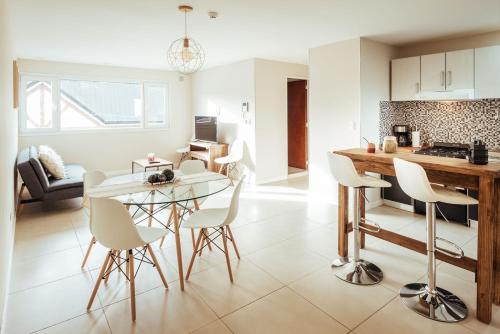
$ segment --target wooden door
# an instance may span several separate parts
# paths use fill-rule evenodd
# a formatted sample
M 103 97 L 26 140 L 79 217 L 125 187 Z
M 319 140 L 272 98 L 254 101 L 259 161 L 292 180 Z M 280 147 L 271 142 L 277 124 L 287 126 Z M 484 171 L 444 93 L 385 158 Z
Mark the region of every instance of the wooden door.
M 289 81 L 287 90 L 288 96 L 288 166 L 303 169 L 307 169 L 307 80 Z
M 462 89 L 474 89 L 474 49 L 468 49 L 466 50 L 461 50 L 446 53 L 446 89 L 447 91 Z
M 420 92 L 420 56 L 412 57 L 392 60 L 392 101 L 403 101 L 416 100 L 419 92 Z
M 445 91 L 445 53 L 439 53 L 435 54 L 425 55 L 421 56 L 421 91 L 427 92 L 438 91 Z

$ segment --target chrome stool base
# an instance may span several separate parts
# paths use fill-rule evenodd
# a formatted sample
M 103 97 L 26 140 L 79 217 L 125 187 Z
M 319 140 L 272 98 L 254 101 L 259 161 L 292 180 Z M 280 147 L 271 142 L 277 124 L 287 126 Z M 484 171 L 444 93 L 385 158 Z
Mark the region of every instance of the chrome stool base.
M 356 261 L 351 261 L 347 263 L 345 268 L 343 271 L 336 274 L 337 277 L 349 283 L 359 285 L 373 285 L 379 283 L 383 278 L 383 273 L 381 269 L 374 264 L 364 260 L 360 260 Z
M 448 291 L 438 287 L 436 288 L 436 292 L 432 294 L 426 283 L 412 283 L 404 286 L 400 289 L 400 297 L 405 305 L 417 313 L 423 316 L 433 320 L 450 323 L 461 321 L 467 317 L 468 311 L 466 306 L 460 298 Z

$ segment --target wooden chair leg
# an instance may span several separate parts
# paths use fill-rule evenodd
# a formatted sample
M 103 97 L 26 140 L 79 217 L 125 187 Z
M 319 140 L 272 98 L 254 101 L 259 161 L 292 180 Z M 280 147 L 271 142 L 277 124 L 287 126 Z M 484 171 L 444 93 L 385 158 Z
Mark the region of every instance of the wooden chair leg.
M 200 231 L 202 234 L 202 239 L 200 249 L 199 256 L 201 256 L 203 252 L 204 242 L 205 244 L 205 239 L 203 229 L 200 229 Z
M 157 270 L 164 285 L 166 289 L 168 289 L 168 285 L 166 280 L 163 274 L 156 257 L 153 251 L 151 246 L 148 244 L 146 247 L 150 254 L 153 262 Z
M 209 250 L 212 251 L 211 241 L 210 240 L 207 229 L 205 229 L 205 233 L 204 234 L 207 244 Z
M 135 294 L 135 278 L 134 263 L 134 259 L 133 255 L 132 250 L 128 250 L 129 257 L 130 275 L 129 274 L 130 282 L 130 287 L 131 305 L 131 309 L 132 321 L 136 321 L 136 315 Z
M 127 251 L 125 256 L 126 258 L 125 262 L 126 260 L 126 275 L 128 279 L 130 272 L 130 266 L 129 255 Z
M 111 273 L 111 271 L 113 267 L 114 261 L 113 257 L 116 257 L 117 251 L 113 251 L 112 255 L 111 256 L 111 262 L 110 260 L 107 270 L 105 271 L 109 273 L 105 279 L 105 284 L 107 284 Z
M 95 236 L 94 238 L 93 236 L 86 252 L 85 256 L 81 265 L 82 270 L 83 269 L 87 261 L 93 246 L 96 242 Z
M 196 242 L 195 237 L 195 233 L 193 228 L 191 228 L 191 235 L 192 239 L 193 251 L 195 248 Z
M 173 215 L 173 211 L 171 211 L 169 218 L 167 222 L 167 227 L 170 226 L 170 225 L 172 221 Z M 161 239 L 159 247 L 161 248 L 164 242 L 165 238 L 165 236 Z
M 109 250 L 109 251 L 102 266 L 98 277 L 92 293 L 89 301 L 87 306 L 87 310 L 90 310 L 102 280 L 109 261 L 111 256 L 112 250 Z
M 20 216 L 21 213 L 24 206 L 21 202 L 22 201 L 22 197 L 25 187 L 26 187 L 25 184 L 22 184 L 21 187 L 20 191 L 19 191 L 17 204 L 16 211 L 16 215 L 19 216 Z
M 240 255 L 237 247 L 236 244 L 234 237 L 230 228 L 228 224 L 226 227 L 227 231 L 228 232 L 232 242 L 233 246 L 234 249 L 238 259 L 240 259 Z
M 203 230 L 201 229 L 199 233 L 198 237 L 193 254 L 191 258 L 190 262 L 186 275 L 186 281 L 188 280 L 191 272 L 194 261 L 196 257 L 196 254 L 198 250 L 203 236 L 202 232 Z
M 227 244 L 227 236 L 224 227 L 221 227 L 222 237 L 224 247 L 224 251 L 226 260 L 226 264 L 227 264 L 229 276 L 231 283 L 233 283 L 233 278 L 231 266 L 229 256 Z

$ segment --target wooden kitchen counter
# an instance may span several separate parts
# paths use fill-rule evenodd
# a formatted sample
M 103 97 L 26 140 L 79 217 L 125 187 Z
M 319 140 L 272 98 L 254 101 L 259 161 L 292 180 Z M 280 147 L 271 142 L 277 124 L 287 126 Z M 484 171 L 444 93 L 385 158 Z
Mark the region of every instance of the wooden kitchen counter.
M 380 151 L 373 153 L 367 153 L 365 149 L 356 148 L 333 152 L 351 157 L 356 168 L 360 173 L 371 172 L 387 175 L 395 175 L 393 164 L 394 157 L 417 163 L 425 169 L 430 181 L 436 183 L 478 190 L 479 196 L 478 219 L 478 242 L 477 259 L 466 257 L 458 259 L 436 252 L 438 259 L 476 273 L 477 287 L 477 318 L 481 321 L 487 323 L 491 322 L 492 303 L 500 304 L 500 227 L 496 228 L 500 223 L 500 162 L 491 162 L 486 165 L 474 165 L 463 159 L 450 158 L 416 154 L 404 149 L 391 154 Z M 339 224 L 338 245 L 339 256 L 348 257 L 348 233 L 353 229 L 348 220 L 348 188 L 343 186 L 339 185 L 339 203 L 338 217 Z M 426 255 L 426 243 L 387 230 L 381 229 L 379 233 L 365 232 L 361 232 L 361 244 L 364 248 L 364 233 L 366 233 Z M 361 198 L 362 217 L 364 217 L 365 198 Z M 369 223 L 361 223 L 361 225 L 370 227 Z

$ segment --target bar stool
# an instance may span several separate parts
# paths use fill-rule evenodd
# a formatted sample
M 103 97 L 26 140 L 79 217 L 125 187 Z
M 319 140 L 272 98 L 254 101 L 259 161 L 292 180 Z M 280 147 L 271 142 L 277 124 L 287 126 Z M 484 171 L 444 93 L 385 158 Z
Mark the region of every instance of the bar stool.
M 390 183 L 384 180 L 366 175 L 361 175 L 357 172 L 351 159 L 345 156 L 327 152 L 330 169 L 333 176 L 341 185 L 348 187 L 354 188 L 354 207 L 353 234 L 353 241 L 354 255 L 352 259 L 340 258 L 336 260 L 332 263 L 332 267 L 338 267 L 347 265 L 343 271 L 336 274 L 337 277 L 349 283 L 360 285 L 371 285 L 379 283 L 383 277 L 383 272 L 378 266 L 365 260 L 360 259 L 360 247 L 359 240 L 360 236 L 359 229 L 372 232 L 377 232 L 381 229 L 376 223 L 377 229 L 375 230 L 366 228 L 359 225 L 361 219 L 360 214 L 360 196 L 364 196 L 361 191 L 366 188 L 374 188 L 391 187 Z
M 436 236 L 436 202 L 461 205 L 473 205 L 478 204 L 477 200 L 459 192 L 438 185 L 430 184 L 425 171 L 420 165 L 400 159 L 394 157 L 394 165 L 398 181 L 403 191 L 412 198 L 426 203 L 427 239 L 427 248 L 428 264 L 427 283 L 410 283 L 400 289 L 400 296 L 407 307 L 421 315 L 434 320 L 445 322 L 457 322 L 466 318 L 468 313 L 467 307 L 460 298 L 448 291 L 436 286 L 436 264 L 435 251 L 457 258 L 462 258 L 465 254 L 460 247 L 449 241 Z M 435 246 L 437 240 L 444 242 L 456 248 L 458 253 Z

